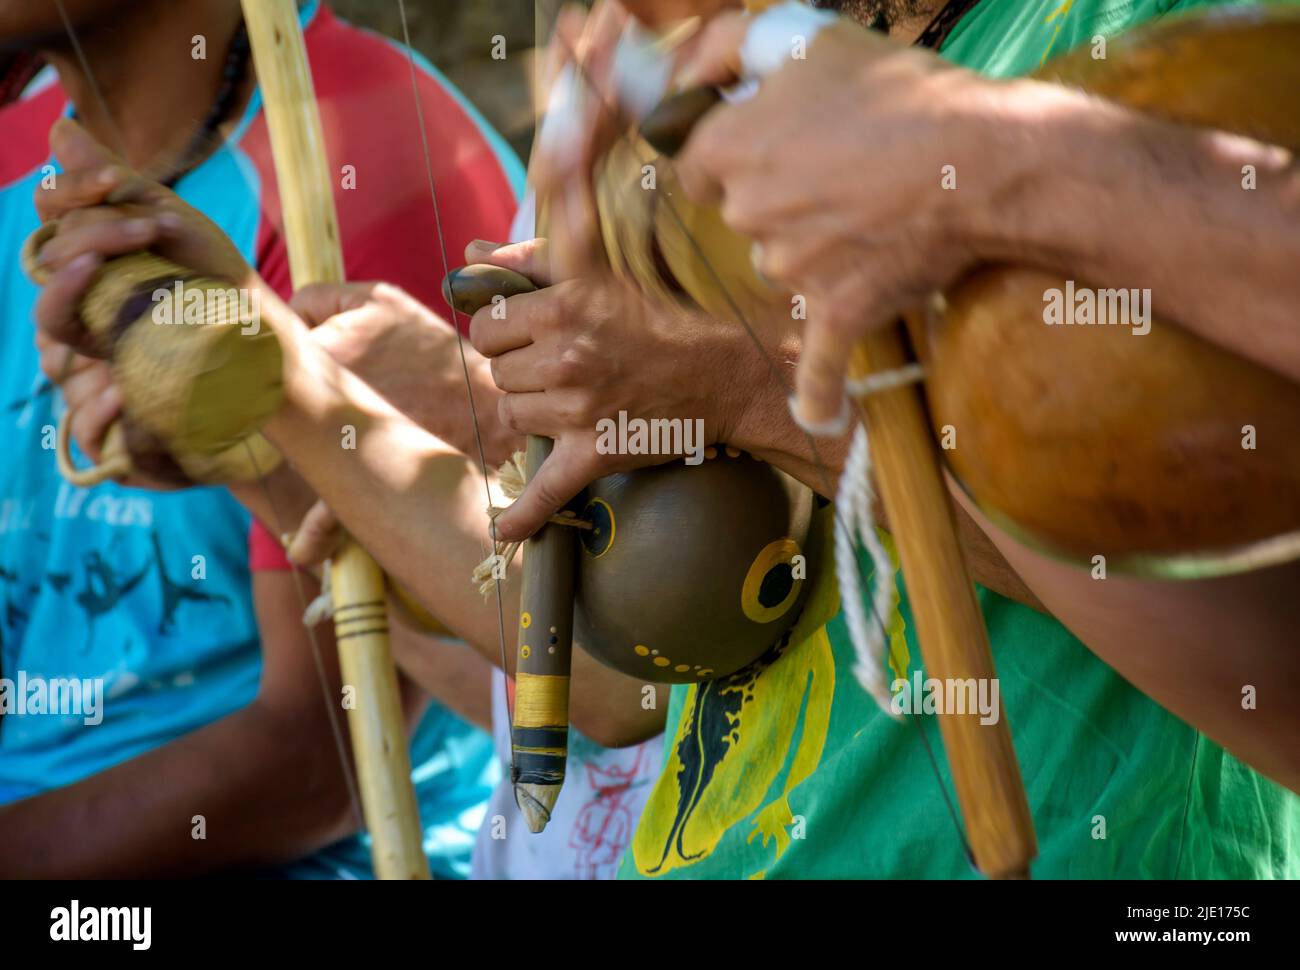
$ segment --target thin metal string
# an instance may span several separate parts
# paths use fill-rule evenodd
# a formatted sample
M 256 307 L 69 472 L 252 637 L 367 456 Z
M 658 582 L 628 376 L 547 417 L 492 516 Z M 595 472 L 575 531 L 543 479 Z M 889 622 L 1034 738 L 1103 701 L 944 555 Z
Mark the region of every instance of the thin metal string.
M 418 83 L 418 76 L 406 9 L 405 0 L 397 0 L 401 22 L 429 192 L 435 219 L 435 229 L 441 257 L 444 279 L 451 272 L 445 239 L 428 135 Z M 453 298 L 448 300 L 463 374 L 487 506 L 493 506 L 488 467 L 467 360 L 460 321 L 463 316 L 456 308 L 453 294 L 447 294 Z M 512 735 L 514 716 L 506 681 L 508 664 L 500 570 L 493 569 L 493 576 L 497 613 L 500 659 L 503 676 L 502 693 Z M 489 520 L 489 547 L 495 551 L 496 545 L 495 525 Z M 513 752 L 512 748 L 511 767 L 513 776 Z
M 321 692 L 329 717 L 334 745 L 345 779 L 354 813 L 364 830 L 364 814 L 362 810 L 356 780 L 330 691 L 319 641 L 312 627 L 305 625 L 321 687 Z M 119 127 L 108 106 L 101 89 L 78 40 L 74 27 L 66 12 L 63 0 L 55 0 L 70 41 L 115 143 L 119 146 L 118 153 L 125 161 L 125 152 L 120 148 L 124 144 Z M 268 505 L 278 533 L 285 533 L 266 475 L 262 473 L 253 459 L 258 482 L 266 495 Z M 307 598 L 299 568 L 292 564 L 291 572 L 299 600 L 305 611 Z M 253 455 L 246 439 L 244 445 L 252 459 Z M 65 371 L 73 358 L 69 354 L 69 364 L 65 365 Z
M 93 96 L 106 121 L 114 141 L 114 150 L 124 160 L 127 155 L 124 140 L 94 75 L 64 4 L 64 0 L 54 0 L 65 30 L 80 66 L 90 85 Z
M 290 572 L 294 579 L 294 587 L 304 619 L 303 626 L 307 632 L 321 693 L 354 814 L 362 829 L 367 827 L 352 759 L 349 755 L 340 717 L 332 696 L 332 686 L 326 671 L 322 652 L 313 624 L 307 622 L 306 617 L 310 604 L 303 582 L 301 568 L 290 560 Z M 283 536 L 286 531 L 269 482 L 269 472 L 263 473 L 260 469 L 249 439 L 245 438 L 242 443 L 256 474 L 256 480 L 263 493 L 278 534 Z

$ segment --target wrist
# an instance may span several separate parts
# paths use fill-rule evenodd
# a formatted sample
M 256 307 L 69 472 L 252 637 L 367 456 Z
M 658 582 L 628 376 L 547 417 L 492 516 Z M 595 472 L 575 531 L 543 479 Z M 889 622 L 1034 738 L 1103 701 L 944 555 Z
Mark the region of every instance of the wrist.
M 1102 119 L 1122 109 L 1058 86 L 1030 80 L 988 83 L 988 100 L 977 122 L 984 136 L 977 143 L 980 169 L 991 173 L 983 191 L 974 196 L 975 204 L 964 208 L 958 233 L 972 253 L 981 261 L 1026 261 L 1057 266 L 1068 262 L 1065 252 L 1078 233 L 1077 221 L 1085 215 L 1074 203 L 1082 184 L 1098 176 L 1099 156 L 1106 153 L 1108 127 Z
M 800 335 L 793 326 L 764 340 L 763 354 L 759 354 L 747 336 L 744 347 L 738 349 L 733 362 L 727 366 L 735 376 L 727 384 L 733 391 L 721 402 L 720 428 L 725 434 L 718 440 L 765 460 L 771 460 L 794 427 L 788 408 L 788 397 L 791 392 L 800 349 Z

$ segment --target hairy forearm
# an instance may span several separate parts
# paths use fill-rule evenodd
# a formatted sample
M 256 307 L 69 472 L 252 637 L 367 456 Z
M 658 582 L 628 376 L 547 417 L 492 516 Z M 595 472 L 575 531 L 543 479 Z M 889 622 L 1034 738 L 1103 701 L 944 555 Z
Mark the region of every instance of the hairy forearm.
M 731 377 L 718 385 L 717 392 L 727 398 L 721 409 L 727 416 L 727 443 L 773 465 L 825 497 L 833 498 L 848 449 L 849 435 L 832 438 L 815 438 L 800 429 L 790 414 L 788 398 L 799 356 L 800 342 L 797 325 L 792 321 L 778 330 L 755 330 L 755 335 L 763 345 L 761 350 L 748 335 L 735 352 Z
M 78 783 L 0 807 L 0 878 L 125 878 L 191 876 L 237 867 L 274 865 L 302 857 L 346 835 L 355 824 L 337 756 L 323 722 L 318 732 L 304 730 L 301 716 L 287 719 L 256 702 L 216 723 Z
M 1291 701 L 1300 691 L 1300 653 L 1294 649 L 1294 632 L 1300 622 L 1300 603 L 1294 593 L 1300 586 L 1300 562 L 1239 575 L 1192 581 L 1151 580 L 1115 575 L 1095 580 L 1091 571 L 1049 558 L 1022 545 L 994 528 L 963 495 L 960 499 L 1018 572 L 1032 579 L 1032 586 L 1050 612 L 1091 650 L 1137 688 L 1266 775 L 1293 790 L 1300 791 L 1300 762 L 1294 740 L 1300 736 L 1300 712 Z
M 1156 314 L 1259 364 L 1300 382 L 1300 273 L 1300 166 L 1292 153 L 1242 137 L 1155 120 L 1106 103 L 1042 85 L 1020 87 L 1012 109 L 1032 136 L 1025 141 L 1007 143 L 1008 150 L 1034 153 L 1034 175 L 998 221 L 1004 255 L 1035 261 L 1097 285 L 1149 289 Z
M 490 553 L 485 506 L 490 502 L 477 464 L 393 409 L 369 387 L 287 326 L 283 328 L 288 358 L 285 408 L 267 425 L 266 434 L 333 509 L 352 535 L 443 624 L 492 663 L 501 664 L 501 634 L 512 637 L 519 608 L 519 570 L 517 560 L 501 589 L 500 615 L 495 593 L 484 598 L 470 580 L 472 569 Z M 663 716 L 623 700 L 641 696 L 642 685 L 595 661 L 583 651 L 574 651 L 573 683 L 573 724 L 593 737 L 640 739 L 654 734 Z M 514 651 L 511 644 L 505 652 L 506 672 L 513 673 Z M 354 439 L 355 448 L 342 447 L 345 434 Z

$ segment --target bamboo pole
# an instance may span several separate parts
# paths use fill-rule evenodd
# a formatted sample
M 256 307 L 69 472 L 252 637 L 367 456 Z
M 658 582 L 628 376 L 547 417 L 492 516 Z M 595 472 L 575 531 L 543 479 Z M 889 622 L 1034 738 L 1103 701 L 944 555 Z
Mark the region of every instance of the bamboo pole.
M 357 690 L 348 720 L 366 824 L 371 834 L 373 865 L 378 878 L 429 879 L 428 863 L 422 847 L 423 833 L 411 778 L 409 746 L 389 641 L 384 576 L 370 556 L 350 541 L 333 560 L 330 575 L 341 669 L 346 682 Z M 244 16 L 264 105 L 279 188 L 286 243 L 295 290 L 313 282 L 342 282 L 344 270 L 336 212 L 313 85 L 295 0 L 242 0 Z
M 986 681 L 996 677 L 987 632 L 956 531 L 956 523 L 919 388 L 908 386 L 864 396 L 857 401 L 869 434 L 879 490 L 899 553 L 927 676 L 939 679 Z M 978 712 L 940 714 L 939 724 L 975 864 L 991 878 L 1025 878 L 1037 851 L 1036 836 L 1005 714 L 1000 704 L 996 724 L 983 725 Z M 891 328 L 866 338 L 855 351 L 849 372 L 855 377 L 905 366 L 910 362 L 901 328 Z

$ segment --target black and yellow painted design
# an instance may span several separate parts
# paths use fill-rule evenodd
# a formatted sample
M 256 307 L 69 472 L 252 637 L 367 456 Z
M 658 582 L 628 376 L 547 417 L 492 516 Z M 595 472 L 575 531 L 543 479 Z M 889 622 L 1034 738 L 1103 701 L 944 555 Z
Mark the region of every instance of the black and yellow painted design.
M 789 848 L 795 819 L 788 800 L 789 793 L 812 775 L 821 763 L 829 731 L 837 674 L 827 625 L 839 613 L 839 594 L 828 556 L 834 512 L 828 506 L 817 512 L 809 541 L 811 556 L 827 565 L 808 576 L 810 589 L 797 623 L 755 663 L 733 675 L 688 687 L 664 768 L 644 812 L 628 857 L 641 877 L 656 877 L 689 867 L 709 857 L 728 833 L 748 821 L 746 840 L 773 843 L 777 860 Z M 903 621 L 896 602 L 889 621 L 890 666 L 895 676 L 903 676 L 910 662 Z M 897 567 L 897 558 L 887 536 L 883 536 Z M 745 875 L 762 878 L 761 868 Z
M 812 491 L 780 470 L 734 448 L 709 447 L 699 465 L 670 464 L 605 477 L 590 485 L 581 517 L 592 525 L 579 534 L 582 552 L 577 565 L 575 631 L 578 643 L 593 656 L 627 675 L 658 683 L 693 683 L 742 670 L 763 654 L 793 623 L 806 591 L 809 557 L 805 548 L 815 503 Z

